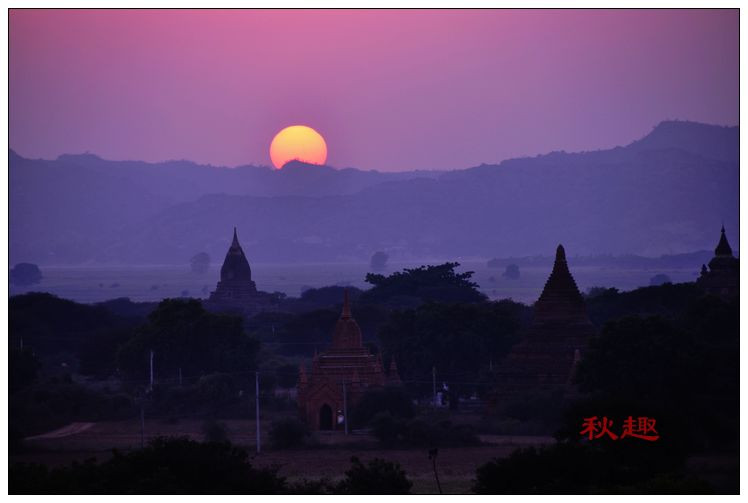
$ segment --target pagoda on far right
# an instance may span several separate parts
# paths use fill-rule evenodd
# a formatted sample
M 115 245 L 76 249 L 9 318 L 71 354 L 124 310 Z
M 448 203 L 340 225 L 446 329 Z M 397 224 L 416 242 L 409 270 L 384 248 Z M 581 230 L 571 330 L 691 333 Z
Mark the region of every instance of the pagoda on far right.
M 715 256 L 710 261 L 708 266 L 702 265 L 701 273 L 697 281 L 707 294 L 718 296 L 727 299 L 738 296 L 739 292 L 739 259 L 734 256 L 726 236 L 724 226 L 724 224 L 721 229 L 721 234 L 719 242 L 715 250 Z

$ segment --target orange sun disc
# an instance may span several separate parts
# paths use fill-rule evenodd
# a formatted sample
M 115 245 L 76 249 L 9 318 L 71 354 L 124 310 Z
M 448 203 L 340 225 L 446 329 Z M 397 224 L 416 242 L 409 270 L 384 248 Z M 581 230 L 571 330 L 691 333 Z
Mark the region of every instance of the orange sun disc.
M 311 164 L 323 165 L 327 158 L 327 147 L 324 138 L 316 131 L 310 127 L 302 125 L 295 125 L 284 128 L 276 134 L 271 143 L 270 148 L 270 157 L 273 164 L 277 169 L 281 169 L 288 161 L 296 160 Z

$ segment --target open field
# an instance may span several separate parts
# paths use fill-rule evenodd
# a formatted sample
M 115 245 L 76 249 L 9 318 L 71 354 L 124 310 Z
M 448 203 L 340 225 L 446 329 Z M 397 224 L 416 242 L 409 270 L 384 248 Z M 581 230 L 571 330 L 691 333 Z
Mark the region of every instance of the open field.
M 381 449 L 373 438 L 365 435 L 345 435 L 340 432 L 327 432 L 316 436 L 318 444 L 312 448 L 288 450 L 275 450 L 266 445 L 260 454 L 255 454 L 255 423 L 251 420 L 225 420 L 231 441 L 248 449 L 252 456 L 252 463 L 261 466 L 280 466 L 280 474 L 292 480 L 328 478 L 333 479 L 341 478 L 350 465 L 351 456 L 357 456 L 364 462 L 376 457 L 400 463 L 414 484 L 413 493 L 437 493 L 432 466 L 426 449 Z M 10 462 L 39 462 L 54 466 L 92 458 L 102 461 L 110 457 L 113 448 L 125 451 L 140 447 L 140 421 L 135 420 L 95 423 L 84 428 L 74 425 L 60 429 L 72 434 L 61 435 L 56 432 L 26 442 L 28 447 L 26 452 L 10 456 Z M 437 464 L 443 491 L 450 493 L 468 493 L 477 467 L 495 457 L 504 457 L 520 446 L 538 445 L 554 442 L 551 437 L 535 437 L 483 436 L 483 445 L 440 449 Z M 171 424 L 162 420 L 150 420 L 145 423 L 146 438 L 161 436 L 188 436 L 197 440 L 202 440 L 202 420 L 190 419 Z M 263 438 L 266 442 L 269 423 L 262 422 Z
M 381 448 L 373 437 L 358 434 L 346 436 L 341 432 L 319 432 L 315 437 L 315 445 L 301 449 L 276 450 L 268 445 L 269 420 L 261 422 L 263 444 L 262 453 L 256 454 L 254 420 L 222 420 L 228 427 L 230 441 L 247 448 L 254 466 L 279 466 L 279 474 L 293 481 L 324 479 L 339 480 L 350 466 L 350 457 L 355 456 L 365 462 L 376 457 L 400 463 L 413 483 L 412 493 L 429 494 L 437 492 L 432 466 L 426 448 Z M 66 465 L 74 461 L 82 461 L 93 458 L 103 461 L 111 457 L 113 448 L 124 452 L 141 447 L 140 420 L 133 420 L 92 423 L 75 423 L 26 441 L 25 452 L 9 455 L 9 462 L 37 462 L 52 466 Z M 553 438 L 540 436 L 515 436 L 481 435 L 482 446 L 440 448 L 437 465 L 443 493 L 460 494 L 470 493 L 477 467 L 497 457 L 507 457 L 515 448 L 553 444 Z M 686 464 L 688 472 L 711 483 L 718 493 L 734 493 L 738 486 L 738 458 L 732 455 L 716 453 L 691 457 Z M 192 418 L 171 422 L 160 419 L 145 420 L 145 441 L 158 436 L 187 436 L 196 440 L 202 440 L 202 420 Z
M 220 264 L 214 264 L 204 276 L 191 273 L 188 266 L 76 267 L 42 267 L 43 281 L 31 287 L 11 286 L 11 295 L 34 291 L 45 291 L 79 302 L 97 302 L 120 297 L 128 297 L 134 301 L 156 301 L 169 297 L 191 296 L 205 299 L 217 284 Z M 334 264 L 252 264 L 253 277 L 260 290 L 271 292 L 278 291 L 298 298 L 303 288 L 336 285 L 347 285 L 363 288 L 370 287 L 364 280 L 370 269 L 367 263 Z M 488 268 L 486 262 L 464 261 L 458 271 L 475 271 L 474 280 L 479 284 L 481 291 L 493 299 L 509 298 L 526 303 L 532 303 L 537 299 L 551 271 L 551 266 L 543 267 L 536 266 L 520 267 L 521 275 L 517 280 L 502 278 L 503 268 Z M 648 285 L 651 277 L 657 274 L 666 274 L 675 282 L 695 281 L 698 269 L 627 269 L 592 266 L 574 267 L 572 262 L 571 269 L 580 289 L 584 291 L 594 286 L 616 287 L 620 290 L 629 290 Z M 387 274 L 407 268 L 417 267 L 430 262 L 392 263 L 382 274 Z

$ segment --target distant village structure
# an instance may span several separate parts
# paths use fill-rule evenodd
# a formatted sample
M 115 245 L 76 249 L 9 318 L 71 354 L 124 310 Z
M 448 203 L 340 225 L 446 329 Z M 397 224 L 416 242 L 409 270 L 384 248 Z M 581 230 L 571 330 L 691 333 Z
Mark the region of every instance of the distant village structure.
M 702 265 L 701 274 L 696 283 L 701 286 L 707 294 L 719 296 L 723 298 L 729 298 L 736 297 L 739 293 L 739 259 L 734 256 L 726 236 L 724 226 L 722 226 L 720 239 L 715 250 L 715 256 L 710 261 L 708 265 L 708 270 L 706 265 Z
M 343 430 L 345 426 L 345 418 L 367 390 L 372 388 L 401 383 L 394 358 L 390 363 L 388 373 L 384 372 L 380 355 L 374 356 L 363 345 L 361 331 L 351 312 L 348 290 L 344 294 L 342 313 L 335 327 L 330 348 L 323 354 L 315 354 L 308 374 L 303 364 L 299 367 L 298 400 L 300 416 L 313 430 Z
M 211 293 L 209 298 L 205 303 L 206 308 L 215 311 L 228 311 L 240 313 L 248 316 L 264 310 L 272 309 L 273 296 L 267 293 L 258 291 L 252 277 L 250 265 L 238 240 L 236 227 L 234 227 L 233 238 L 220 272 L 220 279 L 215 290 Z
M 560 244 L 557 249 L 553 269 L 535 306 L 533 321 L 521 341 L 514 346 L 497 371 L 497 386 L 495 394 L 491 401 L 500 406 L 503 401 L 521 397 L 527 393 L 560 391 L 566 395 L 574 395 L 575 391 L 572 381 L 576 366 L 582 357 L 589 340 L 596 332 L 588 316 L 584 300 L 568 267 L 564 248 Z

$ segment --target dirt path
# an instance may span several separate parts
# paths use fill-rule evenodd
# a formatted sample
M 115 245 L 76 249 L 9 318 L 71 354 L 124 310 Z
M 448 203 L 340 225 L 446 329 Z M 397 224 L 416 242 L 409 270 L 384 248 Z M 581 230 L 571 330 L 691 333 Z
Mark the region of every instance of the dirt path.
M 95 423 L 75 422 L 56 430 L 42 434 L 26 438 L 25 440 L 38 440 L 62 438 L 72 436 L 83 432 L 94 426 Z

